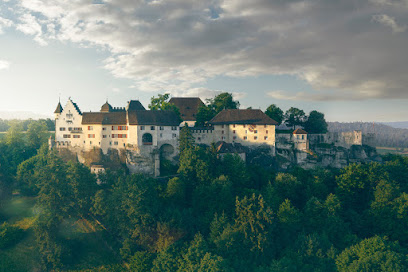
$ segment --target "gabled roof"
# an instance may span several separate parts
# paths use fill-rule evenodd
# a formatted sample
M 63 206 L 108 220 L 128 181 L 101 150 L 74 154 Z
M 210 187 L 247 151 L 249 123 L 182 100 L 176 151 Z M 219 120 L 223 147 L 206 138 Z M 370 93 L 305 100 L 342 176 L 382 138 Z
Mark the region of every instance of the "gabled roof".
M 59 102 L 55 111 L 54 112 L 55 114 L 59 114 L 62 113 L 63 109 L 60 102 Z
M 128 111 L 128 119 L 129 125 L 147 125 L 168 126 L 178 126 L 180 123 L 179 118 L 176 113 L 172 111 L 152 110 L 139 110 L 135 111 Z
M 82 114 L 82 113 L 80 109 L 79 108 L 76 103 L 75 103 L 71 100 L 70 100 L 74 107 L 81 116 Z
M 128 104 L 127 110 L 129 111 L 142 110 L 146 110 L 144 106 L 143 106 L 139 100 L 131 100 Z
M 216 115 L 213 119 L 208 122 L 213 125 L 224 124 L 248 124 L 271 125 L 277 125 L 276 121 L 272 119 L 259 109 L 228 109 L 222 111 Z
M 216 143 L 216 149 L 218 153 L 246 153 L 247 150 L 246 149 L 242 144 L 238 143 L 226 143 L 225 141 L 221 141 Z
M 174 97 L 169 100 L 169 103 L 171 103 L 178 107 L 180 112 L 181 118 L 185 121 L 195 121 L 199 106 L 200 107 L 205 105 L 199 97 Z
M 120 111 L 118 112 L 89 112 L 83 113 L 82 122 L 83 125 L 98 125 L 96 124 L 103 125 L 126 125 L 127 123 L 126 116 L 126 112 L 124 111 Z
M 294 131 L 293 130 L 293 134 L 309 134 L 304 130 L 299 128 Z

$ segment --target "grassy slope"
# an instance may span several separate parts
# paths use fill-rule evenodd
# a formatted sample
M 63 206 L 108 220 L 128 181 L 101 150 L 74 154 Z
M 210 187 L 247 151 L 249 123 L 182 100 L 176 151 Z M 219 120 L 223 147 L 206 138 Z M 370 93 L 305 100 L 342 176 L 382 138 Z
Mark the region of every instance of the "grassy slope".
M 40 257 L 37 251 L 33 226 L 36 219 L 35 198 L 16 196 L 8 202 L 0 212 L 3 219 L 26 230 L 26 234 L 23 240 L 16 245 L 3 251 L 0 251 L 0 272 L 40 271 L 38 263 L 39 263 Z M 102 230 L 93 222 L 83 219 L 78 220 L 74 219 L 68 219 L 62 224 L 61 231 L 61 236 L 68 241 L 73 249 L 72 255 L 70 259 L 73 263 L 68 269 L 81 269 L 116 263 L 118 259 L 107 245 L 102 238 Z

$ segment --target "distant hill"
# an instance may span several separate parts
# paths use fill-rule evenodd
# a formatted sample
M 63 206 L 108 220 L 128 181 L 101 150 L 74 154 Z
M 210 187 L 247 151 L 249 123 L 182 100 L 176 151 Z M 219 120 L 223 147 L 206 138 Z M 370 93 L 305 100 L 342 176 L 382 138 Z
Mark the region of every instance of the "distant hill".
M 405 121 L 401 122 L 383 122 L 383 124 L 390 126 L 394 128 L 397 128 L 408 129 L 408 121 Z
M 363 134 L 370 133 L 375 133 L 375 145 L 383 147 L 408 147 L 408 129 L 399 128 L 395 128 L 381 123 L 357 122 L 347 123 L 333 122 L 329 122 L 328 127 L 329 131 L 336 132 L 341 132 L 357 130 L 362 130 Z
M 51 114 L 50 116 L 26 111 L 0 111 L 0 119 L 7 120 L 11 120 L 16 119 L 20 120 L 35 119 L 33 120 L 39 119 L 43 119 L 52 118 Z

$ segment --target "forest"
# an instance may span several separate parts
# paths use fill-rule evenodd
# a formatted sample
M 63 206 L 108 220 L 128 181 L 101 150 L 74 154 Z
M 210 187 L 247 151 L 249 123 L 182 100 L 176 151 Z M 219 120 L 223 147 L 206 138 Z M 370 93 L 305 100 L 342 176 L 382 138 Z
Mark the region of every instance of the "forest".
M 174 176 L 157 178 L 128 174 L 123 171 L 108 171 L 98 176 L 91 173 L 89 168 L 75 161 L 63 161 L 56 151 L 47 149 L 46 141 L 48 129 L 44 123 L 37 122 L 29 126 L 23 138 L 21 125 L 12 125 L 0 143 L 0 271 L 249 271 L 408 271 L 408 158 L 392 155 L 383 156 L 383 163 L 353 164 L 343 169 L 322 169 L 306 170 L 295 168 L 281 173 L 275 168 L 274 158 L 264 152 L 249 153 L 246 163 L 237 156 L 229 155 L 218 157 L 214 146 L 197 146 L 187 126 L 181 130 L 179 144 L 179 163 Z

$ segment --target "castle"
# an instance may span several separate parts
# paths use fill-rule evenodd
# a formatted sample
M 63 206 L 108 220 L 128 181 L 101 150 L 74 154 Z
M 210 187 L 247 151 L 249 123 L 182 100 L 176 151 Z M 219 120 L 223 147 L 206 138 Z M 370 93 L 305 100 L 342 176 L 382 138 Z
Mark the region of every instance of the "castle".
M 76 155 L 79 161 L 84 162 L 87 153 L 99 151 L 103 156 L 112 153 L 119 154 L 131 173 L 142 173 L 156 176 L 160 175 L 160 162 L 163 158 L 174 162 L 178 154 L 178 142 L 180 130 L 185 124 L 189 126 L 197 144 L 211 145 L 215 143 L 219 154 L 233 153 L 238 155 L 245 161 L 248 150 L 262 146 L 267 149 L 272 156 L 278 155 L 291 161 L 296 164 L 308 163 L 312 150 L 319 150 L 324 144 L 344 148 L 363 145 L 363 134 L 359 131 L 342 133 L 310 134 L 300 128 L 282 133 L 276 133 L 277 122 L 258 109 L 225 109 L 219 113 L 204 127 L 195 127 L 196 115 L 199 107 L 204 105 L 200 98 L 183 98 L 173 97 L 169 102 L 177 106 L 180 112 L 179 117 L 174 111 L 148 110 L 137 100 L 129 101 L 125 107 L 121 108 L 113 107 L 107 102 L 102 105 L 99 112 L 81 112 L 76 103 L 69 99 L 64 108 L 59 102 L 55 111 L 55 140 L 50 139 L 50 147 L 69 151 Z M 105 167 L 98 158 L 87 162 L 93 171 L 103 171 Z M 180 117 L 184 120 L 180 123 Z
M 64 108 L 59 102 L 54 113 L 56 129 L 55 140 L 50 142 L 51 147 L 59 149 L 67 149 L 77 154 L 81 161 L 81 154 L 94 150 L 100 150 L 105 155 L 114 150 L 125 154 L 127 167 L 133 172 L 141 172 L 153 175 L 159 175 L 160 171 L 159 167 L 161 158 L 173 159 L 178 153 L 178 141 L 180 129 L 186 123 L 192 127 L 195 122 L 195 116 L 199 106 L 204 105 L 199 98 L 172 98 L 171 103 L 178 104 L 183 122 L 179 122 L 179 116 L 172 111 L 148 110 L 137 100 L 129 101 L 125 108 L 114 108 L 107 102 L 102 105 L 99 112 L 82 112 L 76 104 L 69 98 Z M 277 123 L 260 110 L 245 109 L 247 110 L 234 109 L 232 110 L 223 110 L 209 122 L 210 126 L 203 128 L 190 127 L 197 143 L 209 145 L 213 143 L 222 142 L 239 146 L 254 146 L 265 145 L 271 149 L 271 153 L 275 153 L 275 127 Z M 103 168 L 97 165 L 98 170 Z

